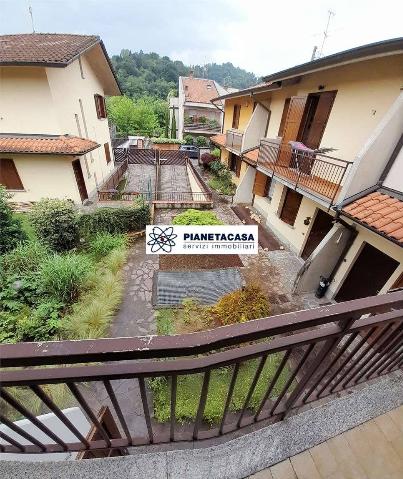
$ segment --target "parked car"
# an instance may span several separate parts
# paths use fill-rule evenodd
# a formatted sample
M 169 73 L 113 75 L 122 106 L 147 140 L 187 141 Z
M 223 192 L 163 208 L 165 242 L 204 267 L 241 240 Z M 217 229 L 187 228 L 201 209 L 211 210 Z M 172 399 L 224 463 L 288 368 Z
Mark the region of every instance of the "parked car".
M 181 145 L 180 148 L 181 151 L 185 151 L 188 152 L 188 155 L 190 159 L 199 159 L 199 149 L 197 146 L 191 145 Z

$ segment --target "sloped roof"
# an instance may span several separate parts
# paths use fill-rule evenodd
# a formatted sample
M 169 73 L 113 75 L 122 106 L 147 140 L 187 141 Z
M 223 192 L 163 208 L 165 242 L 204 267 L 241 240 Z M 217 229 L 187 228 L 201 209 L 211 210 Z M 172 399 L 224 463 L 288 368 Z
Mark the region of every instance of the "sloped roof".
M 221 146 L 225 146 L 226 139 L 226 135 L 224 134 L 218 134 L 220 135 L 215 135 L 211 137 L 210 136 L 210 141 L 217 145 Z
M 0 134 L 0 153 L 19 153 L 66 155 L 82 155 L 90 152 L 101 145 L 91 140 L 68 135 L 30 135 L 8 134 Z
M 189 77 L 181 77 L 183 90 L 184 91 L 185 101 L 195 103 L 210 103 L 211 100 L 219 95 L 219 93 L 215 81 L 208 79 L 197 78 Z
M 99 36 L 91 35 L 33 33 L 29 34 L 0 35 L 0 64 L 43 64 L 48 65 L 50 64 L 64 66 L 68 64 L 78 56 L 101 41 Z
M 259 147 L 256 148 L 251 150 L 243 154 L 242 156 L 248 160 L 250 161 L 247 161 L 254 165 L 256 164 L 258 159 Z
M 367 195 L 353 202 L 342 209 L 342 213 L 361 224 L 368 227 L 372 230 L 390 239 L 403 245 L 403 201 L 378 191 Z

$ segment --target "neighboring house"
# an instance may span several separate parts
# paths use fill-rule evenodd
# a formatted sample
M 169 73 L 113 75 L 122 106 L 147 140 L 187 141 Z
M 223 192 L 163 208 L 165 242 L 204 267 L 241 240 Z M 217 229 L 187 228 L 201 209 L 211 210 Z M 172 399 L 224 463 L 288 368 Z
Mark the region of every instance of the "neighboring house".
M 209 137 L 220 132 L 222 127 L 223 119 L 223 102 L 217 101 L 214 105 L 210 101 L 220 95 L 226 94 L 235 89 L 226 89 L 213 80 L 201 78 L 194 78 L 192 71 L 188 77 L 179 77 L 178 96 L 170 98 L 170 125 L 172 128 L 172 115 L 175 114 L 176 128 L 175 136 L 180 139 L 189 134 L 193 136 L 202 136 Z
M 320 274 L 331 279 L 328 296 L 341 299 L 348 297 L 340 292 L 365 241 L 392 259 L 390 268 L 379 274 L 369 265 L 376 264 L 375 255 L 366 257 L 367 270 L 360 269 L 357 275 L 365 285 L 355 295 L 369 295 L 390 288 L 402 272 L 403 258 L 402 237 L 389 234 L 399 229 L 402 198 L 403 176 L 399 165 L 400 176 L 394 176 L 399 185 L 387 191 L 385 183 L 378 184 L 382 173 L 398 142 L 403 129 L 403 110 L 399 109 L 403 84 L 403 38 L 363 46 L 304 64 L 265 77 L 263 84 L 212 100 L 225 101 L 224 133 L 210 139 L 221 148 L 221 159 L 232 169 L 234 180 L 238 186 L 234 200 L 239 203 L 253 204 L 262 217 L 262 222 L 306 262 L 298 279 L 297 289 L 308 291 L 314 290 L 318 284 Z M 348 206 L 338 212 L 341 204 L 348 205 L 348 201 L 373 186 L 390 196 L 388 203 L 393 203 L 391 224 L 380 237 L 378 230 L 355 224 L 354 213 Z M 379 129 L 382 147 L 366 153 Z M 376 273 L 378 282 L 367 280 Z M 350 222 L 356 231 L 349 229 Z M 389 261 L 384 258 L 381 262 L 385 264 Z
M 80 203 L 93 194 L 98 185 L 102 184 L 114 168 L 113 156 L 105 103 L 105 95 L 121 95 L 120 89 L 103 43 L 98 36 L 59 34 L 18 34 L 0 36 L 0 182 L 12 193 L 14 202 L 30 202 L 39 200 L 44 197 L 67 198 Z

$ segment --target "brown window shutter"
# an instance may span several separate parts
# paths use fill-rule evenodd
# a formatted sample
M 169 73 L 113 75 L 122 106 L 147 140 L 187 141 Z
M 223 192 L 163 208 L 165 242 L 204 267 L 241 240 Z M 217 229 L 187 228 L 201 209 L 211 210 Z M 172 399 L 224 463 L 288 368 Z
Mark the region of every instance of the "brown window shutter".
M 257 171 L 256 173 L 253 191 L 254 194 L 259 196 L 266 197 L 270 186 L 271 178 L 267 176 L 261 172 Z
M 304 112 L 305 105 L 307 100 L 307 96 L 302 96 L 298 97 L 296 96 L 290 98 L 289 106 L 285 122 L 282 140 L 281 144 L 284 145 L 279 154 L 278 163 L 283 166 L 289 166 L 291 159 L 291 150 L 288 145 L 289 141 L 296 141 L 299 133 L 300 127 Z
M 12 159 L 5 159 L 1 158 L 0 161 L 0 184 L 3 184 L 7 189 L 12 190 L 24 190 L 22 182 L 19 176 L 18 172 Z
M 330 91 L 328 92 L 324 92 L 319 95 L 319 99 L 313 120 L 308 133 L 305 143 L 309 148 L 315 149 L 319 148 L 330 114 L 334 101 L 337 91 Z
M 111 160 L 110 150 L 109 145 L 109 143 L 105 143 L 104 146 L 106 160 L 107 164 L 109 164 Z
M 283 136 L 284 128 L 288 112 L 290 103 L 290 98 L 287 98 L 285 101 L 282 115 L 279 129 L 278 134 L 278 136 Z
M 287 188 L 284 201 L 281 212 L 280 217 L 283 221 L 292 226 L 295 222 L 299 209 L 302 199 L 302 195 L 294 190 Z

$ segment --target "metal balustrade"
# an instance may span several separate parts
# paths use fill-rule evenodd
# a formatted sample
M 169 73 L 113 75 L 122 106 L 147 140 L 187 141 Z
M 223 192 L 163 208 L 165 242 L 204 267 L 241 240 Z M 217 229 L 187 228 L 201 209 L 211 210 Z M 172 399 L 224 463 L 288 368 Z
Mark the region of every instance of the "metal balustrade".
M 315 196 L 332 205 L 335 201 L 340 190 L 344 178 L 349 168 L 352 163 L 333 157 L 322 154 L 312 150 L 297 149 L 288 144 L 280 144 L 272 142 L 263 138 L 260 145 L 257 163 L 257 167 L 271 176 L 285 180 L 290 186 L 307 192 Z
M 2 359 L 0 421 L 23 439 L 17 439 L 2 432 L 0 450 L 4 452 L 31 453 L 74 451 L 109 451 L 133 446 L 186 441 L 197 441 L 250 430 L 249 426 L 266 425 L 283 419 L 301 406 L 354 387 L 371 379 L 393 372 L 403 366 L 403 290 L 305 311 L 294 312 L 192 334 L 173 336 L 158 336 L 0 345 L 0 355 Z M 76 425 L 71 423 L 50 393 L 48 385 L 63 385 L 97 432 L 96 439 L 82 436 Z M 183 376 L 200 375 L 200 387 L 193 391 L 198 404 L 192 421 L 182 425 L 177 417 L 177 407 Z M 225 371 L 228 375 L 225 394 L 216 422 L 212 424 L 206 421 L 204 415 L 210 396 L 212 382 Z M 30 409 L 34 398 L 41 401 L 43 408 L 53 413 L 77 439 L 67 442 L 43 424 Z M 149 382 L 157 378 L 169 388 L 170 406 L 166 422 L 160 423 L 155 419 L 152 389 Z M 121 433 L 120 437 L 110 437 L 99 420 L 89 398 L 92 390 L 103 407 L 109 407 Z M 25 418 L 42 431 L 49 439 L 39 440 L 13 422 L 10 412 L 14 412 L 19 418 Z M 234 406 L 234 391 L 246 379 L 250 381 L 241 402 Z M 123 382 L 131 397 L 139 397 L 138 401 L 125 402 L 120 389 Z M 255 366 L 249 377 L 245 378 L 244 365 L 252 360 Z M 144 428 L 133 427 L 133 417 L 142 417 Z M 267 363 L 276 365 L 269 377 L 263 375 Z M 22 390 L 33 397 L 23 402 L 18 393 Z

